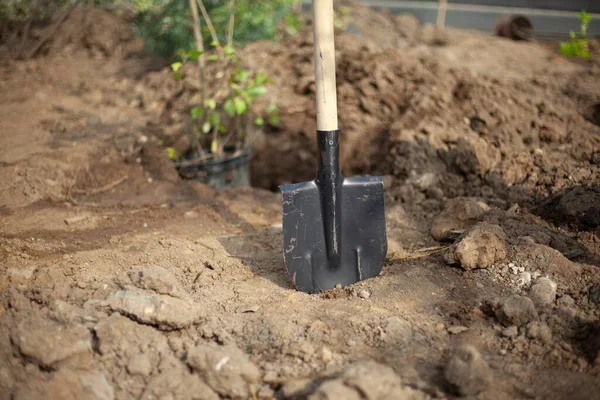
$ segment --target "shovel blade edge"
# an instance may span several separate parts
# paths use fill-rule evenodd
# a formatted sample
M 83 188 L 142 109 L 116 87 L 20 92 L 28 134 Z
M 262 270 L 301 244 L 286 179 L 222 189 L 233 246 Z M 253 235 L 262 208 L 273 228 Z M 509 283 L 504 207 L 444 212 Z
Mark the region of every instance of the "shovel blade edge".
M 298 290 L 309 293 L 315 293 L 332 288 L 339 284 L 346 286 L 378 275 L 385 260 L 387 247 L 383 183 L 381 177 L 355 177 L 343 179 L 340 191 L 342 201 L 340 227 L 340 257 L 335 259 L 327 259 L 326 236 L 333 233 L 325 232 L 321 190 L 316 181 L 281 186 L 283 213 L 282 221 L 283 231 L 283 251 L 284 259 L 290 278 Z

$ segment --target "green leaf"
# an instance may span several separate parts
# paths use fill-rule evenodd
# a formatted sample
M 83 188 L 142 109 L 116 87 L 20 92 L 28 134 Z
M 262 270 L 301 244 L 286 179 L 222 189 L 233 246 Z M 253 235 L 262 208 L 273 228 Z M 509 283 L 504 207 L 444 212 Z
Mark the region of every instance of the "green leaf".
M 204 109 L 199 107 L 193 107 L 191 110 L 191 115 L 193 120 L 197 120 L 204 112 Z
M 206 134 L 211 131 L 211 126 L 210 122 L 206 121 L 202 126 L 202 131 L 205 135 Z
M 221 44 L 217 41 L 213 41 L 209 44 L 213 47 L 217 47 Z
M 205 102 L 204 106 L 210 109 L 210 110 L 214 110 L 216 107 L 216 100 L 214 99 L 206 99 Z
M 183 63 L 181 62 L 176 62 L 172 64 L 171 65 L 171 69 L 175 72 L 177 72 L 183 65 Z
M 256 84 L 261 85 L 266 82 L 268 78 L 261 72 L 259 72 L 256 77 Z
M 584 10 L 583 10 L 579 13 L 579 17 L 582 23 L 582 24 L 587 25 L 592 19 L 591 15 Z
M 207 59 L 211 61 L 215 61 L 218 60 L 218 55 L 213 54 L 213 55 L 208 56 Z
M 174 148 L 172 147 L 168 147 L 164 150 L 166 150 L 168 158 L 171 159 L 175 159 L 176 157 L 176 152 Z
M 196 50 L 192 50 L 187 53 L 187 58 L 191 60 L 197 60 L 203 53 L 202 51 Z
M 234 54 L 235 52 L 235 50 L 233 46 L 227 45 L 224 47 L 224 51 L 225 55 L 230 56 Z
M 267 111 L 268 113 L 272 114 L 278 111 L 276 104 L 272 103 L 268 106 Z
M 269 123 L 272 125 L 279 125 L 280 121 L 279 117 L 275 115 L 273 115 L 269 117 Z
M 184 49 L 180 49 L 178 53 L 181 58 L 185 58 L 187 54 L 187 53 Z
M 241 115 L 247 111 L 247 106 L 246 102 L 242 99 L 236 97 L 233 101 L 234 101 L 234 106 L 237 114 L 240 115 Z
M 228 116 L 232 117 L 234 116 L 236 111 L 234 103 L 232 99 L 228 99 L 225 103 L 224 105 L 224 109 Z
M 255 124 L 259 126 L 265 125 L 264 124 L 264 119 L 259 117 L 255 119 Z
M 259 86 L 252 88 L 247 91 L 249 95 L 253 97 L 257 97 L 263 95 L 267 92 L 267 88 L 263 86 Z
M 218 128 L 218 132 L 222 134 L 226 133 L 227 132 L 226 128 L 223 124 L 219 124 Z
M 249 74 L 247 70 L 239 70 L 241 71 L 237 71 L 235 74 L 236 79 L 240 82 L 245 82 L 247 79 Z
M 175 72 L 174 75 L 174 77 L 176 80 L 180 80 L 184 78 L 184 75 L 183 74 L 179 72 Z
M 220 117 L 219 113 L 215 112 L 210 115 L 209 119 L 212 126 L 218 126 L 220 122 Z

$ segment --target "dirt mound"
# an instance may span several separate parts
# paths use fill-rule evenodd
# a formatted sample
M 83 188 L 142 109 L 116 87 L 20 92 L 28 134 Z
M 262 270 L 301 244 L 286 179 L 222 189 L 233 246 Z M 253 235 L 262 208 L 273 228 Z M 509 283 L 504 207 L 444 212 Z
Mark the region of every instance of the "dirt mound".
M 115 15 L 102 9 L 85 7 L 77 7 L 70 12 L 64 22 L 58 25 L 63 14 L 59 13 L 55 16 L 54 20 L 44 28 L 33 31 L 28 47 L 32 48 L 43 38 L 48 38 L 36 55 L 68 55 L 76 52 L 85 51 L 92 56 L 100 57 L 123 56 L 143 50 L 144 44 L 142 40 L 136 37 L 127 22 Z

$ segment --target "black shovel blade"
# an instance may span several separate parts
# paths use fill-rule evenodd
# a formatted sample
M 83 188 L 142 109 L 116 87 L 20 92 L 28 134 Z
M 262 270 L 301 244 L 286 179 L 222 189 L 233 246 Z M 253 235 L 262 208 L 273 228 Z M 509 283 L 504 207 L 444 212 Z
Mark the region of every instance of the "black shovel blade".
M 281 186 L 283 201 L 283 243 L 284 257 L 288 272 L 296 288 L 302 292 L 314 293 L 333 288 L 337 285 L 346 286 L 379 274 L 386 256 L 387 246 L 383 185 L 381 177 L 362 177 L 344 178 L 338 174 L 340 180 L 336 193 L 339 202 L 336 207 L 330 207 L 324 194 L 324 186 L 319 177 L 313 181 Z M 337 249 L 334 255 L 328 245 Z M 331 213 L 339 214 L 331 217 Z

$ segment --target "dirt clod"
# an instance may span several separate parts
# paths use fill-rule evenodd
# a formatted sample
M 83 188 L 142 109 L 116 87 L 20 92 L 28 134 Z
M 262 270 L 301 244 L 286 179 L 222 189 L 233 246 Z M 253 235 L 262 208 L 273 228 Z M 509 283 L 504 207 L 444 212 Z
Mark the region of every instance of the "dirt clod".
M 550 328 L 547 324 L 536 321 L 531 321 L 527 326 L 527 337 L 534 339 L 538 339 L 546 343 L 550 343 L 552 339 L 552 332 Z
M 125 290 L 121 290 L 111 295 L 102 305 L 107 307 L 113 311 L 119 312 L 142 323 L 153 325 L 166 330 L 184 328 L 199 320 L 203 314 L 202 310 L 197 305 L 190 301 L 163 295 L 151 295 Z
M 249 396 L 248 387 L 248 382 L 257 380 L 261 375 L 259 370 L 248 358 L 245 353 L 234 345 L 221 346 L 221 347 L 210 345 L 199 345 L 192 349 L 188 355 L 188 363 L 192 369 L 205 379 L 208 385 L 214 390 L 222 395 L 234 398 L 246 398 Z
M 447 208 L 436 217 L 431 228 L 431 235 L 435 240 L 442 241 L 448 240 L 455 237 L 481 220 L 486 212 L 490 209 L 488 205 L 482 202 L 468 199 L 456 199 L 451 201 Z
M 496 310 L 495 314 L 499 322 L 508 327 L 513 325 L 519 327 L 533 320 L 537 319 L 538 316 L 537 311 L 533 302 L 530 298 L 516 294 L 508 297 L 501 301 L 499 308 Z
M 47 368 L 54 367 L 59 363 L 74 357 L 89 354 L 92 349 L 92 338 L 89 330 L 82 326 L 66 326 L 56 323 L 51 320 L 45 318 L 43 319 L 32 319 L 21 322 L 17 327 L 12 336 L 12 340 L 17 346 L 22 355 L 31 359 L 41 366 Z
M 444 260 L 449 264 L 459 264 L 463 269 L 468 270 L 476 268 L 485 268 L 502 261 L 506 258 L 506 235 L 500 226 L 485 223 L 479 223 L 461 236 L 456 243 L 449 248 L 444 256 Z
M 531 287 L 529 291 L 529 296 L 536 306 L 540 307 L 544 307 L 552 305 L 556 299 L 557 285 L 554 281 L 546 277 L 539 277 L 534 283 Z
M 149 356 L 145 354 L 140 354 L 133 357 L 128 361 L 127 366 L 127 371 L 132 375 L 149 376 L 152 371 L 152 366 L 151 361 Z
M 445 369 L 445 377 L 457 393 L 466 396 L 473 396 L 478 394 L 487 389 L 492 380 L 492 374 L 489 366 L 477 349 L 468 345 L 457 348 L 453 353 Z
M 502 330 L 501 335 L 508 338 L 515 338 L 518 334 L 518 327 L 513 325 L 513 326 L 506 327 L 506 328 Z
M 157 293 L 174 297 L 184 297 L 183 291 L 172 272 L 162 267 L 156 266 L 140 266 L 127 273 L 127 278 L 122 277 L 117 281 L 124 289 L 132 285 L 138 288 L 152 291 Z

